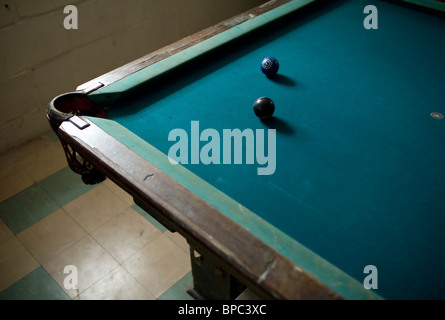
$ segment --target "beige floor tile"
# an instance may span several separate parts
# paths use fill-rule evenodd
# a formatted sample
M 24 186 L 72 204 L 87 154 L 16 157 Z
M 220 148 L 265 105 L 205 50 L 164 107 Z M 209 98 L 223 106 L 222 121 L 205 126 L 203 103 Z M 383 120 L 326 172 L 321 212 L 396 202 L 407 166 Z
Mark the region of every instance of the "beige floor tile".
M 61 144 L 57 142 L 55 142 L 45 145 L 17 162 L 18 165 L 36 181 L 40 181 L 46 178 L 60 170 L 68 166 L 68 164 Z
M 33 163 L 36 159 L 35 154 L 41 154 L 43 150 L 50 150 L 54 149 L 57 142 L 61 150 L 62 148 L 59 142 L 51 140 L 47 135 L 42 135 L 22 145 L 4 152 L 0 156 L 0 202 L 4 201 L 34 184 L 36 181 L 40 181 L 43 173 L 56 169 L 59 170 L 57 165 L 59 162 L 57 156 L 55 159 L 56 166 L 52 159 L 45 159 L 50 161 L 48 162 L 44 162 L 42 168 Z M 51 166 L 47 164 L 51 162 Z
M 247 288 L 235 299 L 238 300 L 261 300 L 261 297 L 260 297 L 249 288 Z
M 166 236 L 163 234 L 150 243 L 142 250 L 121 265 L 156 298 L 157 298 L 187 273 L 191 270 L 190 260 L 188 255 L 178 246 Z
M 132 206 L 134 204 L 133 197 L 117 185 L 111 180 L 109 179 L 107 179 L 102 183 L 106 186 L 114 193 L 119 197 L 125 201 L 129 206 Z
M 0 169 L 0 202 L 2 202 L 31 186 L 35 183 L 34 179 L 27 173 L 17 164 L 12 164 L 7 166 Z
M 63 209 L 59 209 L 30 227 L 18 234 L 17 237 L 41 264 L 45 263 L 51 258 L 72 245 L 86 235 L 86 233 Z
M 1 218 L 0 221 L 0 244 L 8 240 L 15 235 L 13 233 L 4 222 Z
M 165 235 L 174 242 L 183 250 L 184 250 L 188 255 L 190 251 L 190 247 L 187 241 L 181 234 L 177 232 L 173 232 L 173 233 L 167 230 L 167 231 L 164 232 Z
M 106 249 L 117 261 L 121 263 L 140 250 L 147 244 L 161 234 L 160 231 L 133 209 L 130 207 L 118 215 L 102 226 L 97 229 L 92 233 L 92 237 Z
M 36 259 L 29 253 L 16 237 L 12 237 L 0 245 L 0 292 L 16 282 L 40 266 Z
M 152 295 L 123 268 L 122 267 L 118 267 L 92 286 L 79 296 L 79 300 L 155 300 L 154 296 Z
M 71 217 L 83 227 L 87 232 L 92 233 L 97 228 L 103 225 L 130 206 L 118 197 L 104 185 L 100 184 L 63 207 L 63 209 L 69 213 Z
M 87 236 L 82 239 L 47 262 L 43 266 L 47 271 L 71 298 L 74 298 L 80 294 L 109 273 L 119 265 L 117 261 L 110 255 L 90 236 Z M 66 289 L 64 285 L 64 278 L 71 277 L 74 273 L 64 273 L 65 266 L 73 266 L 77 268 L 77 284 L 76 289 Z

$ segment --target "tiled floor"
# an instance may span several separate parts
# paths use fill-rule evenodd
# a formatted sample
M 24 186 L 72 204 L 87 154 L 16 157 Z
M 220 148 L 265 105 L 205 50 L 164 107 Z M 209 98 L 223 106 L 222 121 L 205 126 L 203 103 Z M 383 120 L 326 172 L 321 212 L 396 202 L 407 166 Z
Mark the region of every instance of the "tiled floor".
M 55 135 L 50 132 L 26 144 L 0 156 L 0 299 L 167 299 L 192 300 L 186 291 L 192 287 L 192 279 L 188 245 L 181 235 L 169 232 L 133 203 L 132 198 L 109 180 L 94 186 L 87 186 L 68 167 L 60 144 Z M 68 266 L 75 266 L 77 273 L 70 269 L 64 270 Z M 69 289 L 75 282 L 77 274 L 77 286 L 73 289 Z

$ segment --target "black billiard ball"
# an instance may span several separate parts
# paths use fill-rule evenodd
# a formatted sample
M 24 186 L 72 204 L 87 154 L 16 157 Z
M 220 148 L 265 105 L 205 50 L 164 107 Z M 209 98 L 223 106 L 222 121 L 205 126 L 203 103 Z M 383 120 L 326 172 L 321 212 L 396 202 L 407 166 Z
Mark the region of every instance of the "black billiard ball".
M 270 77 L 276 75 L 279 69 L 279 64 L 277 59 L 273 57 L 267 57 L 263 59 L 261 63 L 261 70 L 266 76 Z
M 266 97 L 260 97 L 254 102 L 253 107 L 255 115 L 257 116 L 261 119 L 266 119 L 271 117 L 274 113 L 275 109 L 275 105 L 273 101 L 270 98 Z

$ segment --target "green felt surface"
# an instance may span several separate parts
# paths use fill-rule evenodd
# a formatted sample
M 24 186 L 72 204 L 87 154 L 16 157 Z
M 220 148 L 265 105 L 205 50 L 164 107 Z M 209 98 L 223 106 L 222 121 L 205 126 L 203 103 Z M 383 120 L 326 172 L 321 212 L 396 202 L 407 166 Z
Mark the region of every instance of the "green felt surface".
M 376 265 L 379 271 L 379 289 L 375 292 L 387 299 L 444 298 L 442 268 L 444 262 L 445 188 L 445 121 L 430 117 L 431 112 L 445 113 L 443 82 L 445 71 L 444 19 L 379 1 L 334 1 L 322 9 L 296 16 L 264 29 L 260 35 L 246 37 L 227 49 L 220 50 L 151 82 L 138 94 L 123 100 L 107 111 L 109 116 L 164 153 L 174 144 L 167 138 L 171 129 L 182 128 L 190 134 L 191 121 L 199 121 L 200 129 L 212 128 L 221 133 L 223 129 L 277 129 L 276 172 L 270 176 L 257 176 L 257 165 L 185 165 L 186 168 L 289 236 L 308 249 L 361 283 L 365 277 L 363 270 L 366 265 Z M 252 104 L 259 96 L 270 96 L 276 103 L 275 119 L 263 123 L 253 115 Z M 277 57 L 280 62 L 280 75 L 272 80 L 263 76 L 258 68 L 262 58 L 270 55 Z M 371 3 L 379 8 L 379 30 L 365 30 L 363 8 Z M 283 253 L 291 256 L 300 250 L 284 246 Z M 111 133 L 113 124 L 96 121 Z M 202 191 L 210 203 L 213 199 Z
M 436 10 L 440 12 L 445 12 L 445 1 L 441 0 L 400 0 L 410 4 L 412 4 L 429 8 Z

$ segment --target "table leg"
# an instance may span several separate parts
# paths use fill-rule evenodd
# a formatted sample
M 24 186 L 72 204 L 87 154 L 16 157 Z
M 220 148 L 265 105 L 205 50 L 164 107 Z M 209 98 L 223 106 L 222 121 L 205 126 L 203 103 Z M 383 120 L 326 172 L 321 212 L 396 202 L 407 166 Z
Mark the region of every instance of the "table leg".
M 199 300 L 203 299 L 208 300 L 235 300 L 247 287 L 239 281 L 228 272 L 215 260 L 207 254 L 203 254 L 196 249 L 189 242 L 190 248 L 190 253 L 194 288 L 188 292 L 193 297 Z

